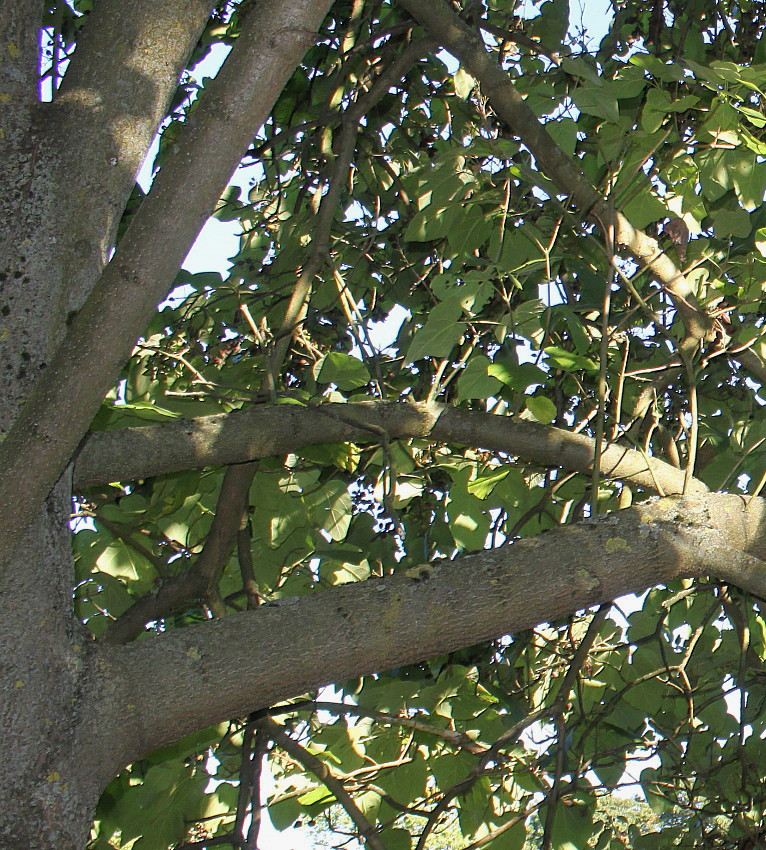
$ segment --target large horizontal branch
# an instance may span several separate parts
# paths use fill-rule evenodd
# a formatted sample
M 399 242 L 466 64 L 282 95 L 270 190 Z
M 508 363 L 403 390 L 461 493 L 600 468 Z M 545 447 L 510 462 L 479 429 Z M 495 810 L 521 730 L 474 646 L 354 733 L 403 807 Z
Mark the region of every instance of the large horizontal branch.
M 540 465 L 584 472 L 592 469 L 595 445 L 593 438 L 552 427 L 513 418 L 422 402 L 367 402 L 313 406 L 283 405 L 245 410 L 158 425 L 93 433 L 85 443 L 74 467 L 75 488 L 112 482 L 134 480 L 186 469 L 231 464 L 297 451 L 306 446 L 327 442 L 376 442 L 384 432 L 390 439 L 424 437 L 436 442 L 453 443 L 509 454 Z M 650 491 L 666 495 L 682 493 L 684 485 L 684 472 L 641 452 L 616 445 L 603 446 L 600 463 L 602 476 L 629 481 Z M 706 485 L 695 479 L 692 484 L 692 492 L 706 492 Z
M 102 647 L 103 659 L 124 702 L 112 716 L 118 717 L 123 760 L 127 763 L 194 730 L 271 705 L 331 683 L 405 665 L 563 617 L 575 611 L 684 577 L 713 576 L 766 598 L 765 501 L 720 494 L 698 496 L 660 499 L 572 526 L 562 527 L 494 550 L 484 551 L 435 564 L 428 577 L 415 580 L 401 574 L 337 587 L 159 635 L 119 647 Z
M 332 0 L 261 0 L 249 16 L 233 50 L 187 123 L 181 140 L 166 161 L 149 194 L 85 304 L 72 321 L 68 333 L 34 387 L 15 424 L 0 447 L 0 467 L 4 472 L 0 488 L 0 536 L 9 552 L 65 468 L 136 341 L 170 286 L 180 265 L 230 177 L 307 48 L 311 45 Z
M 689 335 L 696 340 L 708 337 L 713 327 L 712 319 L 697 307 L 693 289 L 681 271 L 659 247 L 657 241 L 633 226 L 622 213 L 613 209 L 587 179 L 577 165 L 556 143 L 516 89 L 510 77 L 488 51 L 478 32 L 467 25 L 444 0 L 397 0 L 447 50 L 460 61 L 477 80 L 498 116 L 527 147 L 534 156 L 540 168 L 562 192 L 569 196 L 582 213 L 594 219 L 614 242 L 625 246 L 639 263 L 649 269 L 654 277 L 672 296 Z
M 165 0 L 161 3 L 148 3 L 143 0 L 100 0 L 87 20 L 54 103 L 44 105 L 45 123 L 50 145 L 56 151 L 60 192 L 56 214 L 62 231 L 56 237 L 69 248 L 63 275 L 67 288 L 65 301 L 69 310 L 79 307 L 102 269 L 113 246 L 116 229 L 139 170 L 157 130 L 166 115 L 181 74 L 215 5 L 214 0 Z

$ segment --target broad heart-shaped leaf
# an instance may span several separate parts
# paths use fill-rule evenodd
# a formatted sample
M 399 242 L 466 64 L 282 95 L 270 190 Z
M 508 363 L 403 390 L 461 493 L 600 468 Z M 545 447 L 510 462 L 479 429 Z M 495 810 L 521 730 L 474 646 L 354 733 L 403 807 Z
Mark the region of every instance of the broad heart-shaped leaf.
M 652 768 L 647 768 L 641 771 L 640 779 L 642 789 L 646 797 L 647 802 L 655 813 L 662 814 L 673 809 L 672 805 L 657 784 L 657 771 Z
M 502 386 L 502 382 L 488 372 L 493 364 L 485 355 L 476 355 L 469 360 L 465 369 L 460 376 L 458 382 L 458 400 L 489 398 L 499 391 Z
M 449 210 L 446 218 L 448 226 L 447 237 L 450 246 L 460 255 L 469 256 L 489 239 L 492 232 L 491 221 L 485 218 L 481 207 L 476 202 L 465 207 L 456 205 Z
M 516 467 L 512 464 L 503 464 L 493 468 L 489 471 L 480 475 L 475 479 L 469 482 L 467 486 L 468 491 L 479 498 L 484 499 L 490 494 L 497 484 L 503 481 Z
M 550 364 L 556 368 L 568 371 L 575 371 L 579 370 L 594 371 L 598 370 L 598 365 L 593 359 L 565 350 L 558 346 L 547 346 L 544 351 Z
M 622 211 L 634 226 L 643 229 L 649 224 L 667 217 L 668 210 L 664 203 L 648 189 L 637 194 L 624 205 Z
M 363 386 L 369 382 L 370 374 L 365 364 L 357 358 L 341 352 L 331 352 L 317 362 L 313 367 L 314 376 L 318 383 L 327 384 L 333 384 L 343 391 L 353 390 Z
M 572 98 L 576 106 L 581 112 L 601 118 L 614 123 L 619 122 L 619 106 L 615 96 L 605 93 L 603 88 L 590 84 L 586 84 L 572 92 Z
M 461 797 L 461 802 L 459 812 L 459 819 L 462 833 L 466 837 L 475 835 L 479 829 L 492 814 L 491 797 L 491 787 L 489 781 L 486 777 L 482 777 L 471 786 L 467 794 Z
M 488 369 L 488 374 L 496 378 L 513 389 L 522 391 L 535 384 L 544 384 L 549 375 L 543 370 L 531 363 L 515 363 L 506 358 L 497 357 Z
M 210 778 L 203 770 L 193 774 L 185 764 L 176 762 L 169 762 L 153 767 L 147 771 L 141 784 L 134 786 L 121 799 L 122 840 L 127 841 L 139 837 L 133 847 L 143 850 L 166 850 L 168 846 L 182 839 L 186 831 L 186 824 L 200 816 L 205 797 L 200 794 Z
M 602 87 L 604 83 L 592 61 L 588 61 L 587 55 L 576 57 L 564 57 L 561 63 L 561 68 L 569 74 L 575 76 L 579 77 L 598 87 Z
M 268 810 L 270 819 L 276 830 L 283 831 L 291 827 L 300 816 L 304 814 L 304 810 L 296 797 L 292 796 L 287 797 L 269 805 Z
M 434 294 L 440 301 L 457 300 L 463 310 L 469 313 L 478 314 L 492 295 L 493 287 L 490 277 L 491 271 L 477 271 L 469 272 L 459 277 L 445 273 L 434 276 L 431 287 Z
M 733 236 L 743 238 L 750 234 L 752 227 L 750 217 L 746 211 L 738 208 L 731 209 L 721 209 L 711 213 L 714 228 L 717 236 Z
M 383 835 L 384 845 L 387 850 L 411 850 L 412 846 L 412 837 L 409 831 L 405 829 L 395 828 L 384 831 L 386 832 Z
M 684 65 L 691 63 L 686 62 L 665 62 L 653 55 L 648 53 L 637 53 L 630 56 L 629 63 L 648 70 L 652 76 L 664 82 L 668 82 L 677 83 L 684 79 L 685 73 Z
M 577 146 L 578 136 L 578 127 L 577 122 L 570 118 L 566 117 L 546 123 L 546 130 L 556 143 L 570 156 L 574 154 Z
M 240 201 L 240 197 L 242 190 L 239 186 L 228 186 L 223 195 L 219 201 L 213 214 L 214 218 L 225 222 L 239 220 L 242 210 L 242 205 Z
M 673 101 L 668 91 L 663 89 L 651 88 L 648 92 L 641 120 L 642 129 L 649 134 L 654 133 L 660 126 L 664 120 L 665 115 L 672 112 L 682 112 L 695 106 L 700 98 L 690 95 Z
M 319 490 L 311 494 L 309 498 L 313 506 L 313 512 L 319 527 L 326 531 L 334 541 L 340 541 L 344 539 L 348 530 L 352 516 L 352 501 L 346 484 L 342 481 L 330 481 Z
M 567 795 L 563 800 L 564 804 L 557 806 L 553 821 L 553 825 L 551 833 L 552 845 L 557 850 L 586 850 L 593 835 L 593 800 L 583 792 L 577 792 L 571 795 Z
M 129 546 L 122 540 L 114 540 L 97 559 L 96 564 L 99 570 L 118 578 L 122 578 L 127 581 L 143 583 L 144 587 L 151 583 L 155 575 L 154 569 L 148 560 Z
M 498 830 L 506 824 L 497 824 L 496 835 L 487 846 L 493 850 L 522 850 L 526 846 L 527 834 L 527 828 L 524 820 L 519 820 L 511 826 L 504 828 L 501 832 Z M 516 820 L 515 815 L 508 815 L 508 820 Z
M 742 147 L 734 151 L 728 151 L 725 160 L 738 201 L 745 210 L 752 211 L 762 204 L 766 190 L 766 165 L 749 149 Z
M 430 241 L 443 238 L 449 233 L 449 222 L 447 217 L 448 207 L 442 206 L 430 205 L 415 214 L 404 233 L 404 240 L 409 241 Z
M 529 29 L 529 34 L 538 38 L 549 49 L 558 50 L 566 34 L 569 22 L 569 0 L 548 0 L 540 6 L 540 15 L 530 21 L 527 25 Z
M 464 331 L 464 324 L 458 320 L 463 312 L 460 305 L 456 300 L 452 300 L 436 305 L 430 314 L 424 326 L 416 332 L 405 359 L 405 363 L 411 363 L 425 356 L 446 357 L 451 353 L 453 348 L 460 339 Z
M 543 424 L 550 424 L 556 418 L 557 412 L 555 404 L 549 399 L 543 396 L 530 396 L 526 398 L 526 405 L 537 421 Z
M 449 526 L 456 545 L 463 550 L 474 550 L 483 548 L 485 544 L 490 525 L 490 515 L 482 501 L 468 491 L 468 477 L 470 473 L 469 468 L 453 473 L 454 484 L 450 490 L 450 494 L 448 506 L 449 520 Z

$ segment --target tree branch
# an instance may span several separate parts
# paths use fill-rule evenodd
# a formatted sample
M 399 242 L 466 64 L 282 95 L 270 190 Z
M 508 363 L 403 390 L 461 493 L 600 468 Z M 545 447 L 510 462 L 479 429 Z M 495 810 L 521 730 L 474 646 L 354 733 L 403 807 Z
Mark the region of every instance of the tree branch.
M 140 634 L 147 622 L 161 618 L 193 598 L 204 600 L 212 591 L 225 567 L 238 535 L 242 513 L 247 503 L 246 496 L 256 470 L 256 464 L 230 465 L 226 471 L 217 502 L 214 517 L 203 548 L 192 564 L 181 573 L 162 583 L 158 590 L 147 593 L 113 622 L 102 636 L 104 642 L 117 644 L 127 642 Z
M 64 469 L 120 369 L 159 302 L 165 296 L 179 266 L 230 177 L 307 47 L 311 44 L 332 0 L 262 0 L 249 17 L 234 49 L 186 125 L 181 142 L 165 164 L 115 254 L 84 305 L 70 325 L 68 333 L 34 387 L 15 424 L 0 447 L 0 466 L 4 471 L 0 492 L 0 534 L 9 552 Z M 78 364 L 76 376 L 72 371 L 72 363 Z
M 275 706 L 268 710 L 267 714 L 271 717 L 300 712 L 312 711 L 310 712 L 325 711 L 337 716 L 346 715 L 371 719 L 378 723 L 421 731 L 429 735 L 437 737 L 451 745 L 475 754 L 483 754 L 487 748 L 471 738 L 466 734 L 447 727 L 438 727 L 417 718 L 389 714 L 366 707 L 347 703 L 337 703 L 315 700 L 302 702 Z
M 370 850 L 385 850 L 385 846 L 374 827 L 358 806 L 341 781 L 332 772 L 326 764 L 295 741 L 277 724 L 270 718 L 263 718 L 264 727 L 274 742 L 307 770 L 313 773 L 343 807 L 354 824 Z
M 368 92 L 363 95 L 343 112 L 340 131 L 333 152 L 335 159 L 326 182 L 326 191 L 321 200 L 316 216 L 312 238 L 313 242 L 311 255 L 296 283 L 282 323 L 277 333 L 268 361 L 270 389 L 274 389 L 291 341 L 295 332 L 306 318 L 314 280 L 326 263 L 331 249 L 330 236 L 356 146 L 357 135 L 363 118 L 435 45 L 432 38 L 424 38 L 407 44 L 399 55 L 381 71 Z
M 117 226 L 145 155 L 167 111 L 186 63 L 215 5 L 211 0 L 169 0 L 160 4 L 134 0 L 100 0 L 87 20 L 54 103 L 45 105 L 45 123 L 51 146 L 56 151 L 59 192 L 57 218 L 64 230 L 57 238 L 69 246 L 63 276 L 67 290 L 62 307 L 67 311 L 79 308 L 105 264 L 115 240 Z
M 366 443 L 378 441 L 382 432 L 392 439 L 422 437 L 507 453 L 541 465 L 588 472 L 593 467 L 594 439 L 553 427 L 512 418 L 424 402 L 365 402 L 304 407 L 293 405 L 262 407 L 152 426 L 93 433 L 84 444 L 75 466 L 75 488 L 124 480 L 133 480 L 178 470 L 242 462 L 295 451 L 316 443 L 349 441 Z M 610 445 L 602 447 L 600 470 L 604 477 L 628 480 L 648 490 L 665 495 L 682 493 L 685 474 L 667 463 L 626 447 Z M 693 492 L 705 492 L 705 485 L 695 479 Z
M 288 699 L 327 684 L 416 662 L 481 641 L 498 638 L 647 587 L 685 577 L 714 576 L 766 597 L 765 536 L 766 502 L 720 494 L 662 499 L 572 526 L 563 527 L 498 549 L 479 552 L 436 565 L 426 580 L 415 580 L 401 574 L 342 586 L 298 598 L 288 598 L 249 611 L 151 637 L 120 647 L 103 647 L 103 658 L 124 697 L 118 713 L 122 756 L 127 763 L 198 728 Z

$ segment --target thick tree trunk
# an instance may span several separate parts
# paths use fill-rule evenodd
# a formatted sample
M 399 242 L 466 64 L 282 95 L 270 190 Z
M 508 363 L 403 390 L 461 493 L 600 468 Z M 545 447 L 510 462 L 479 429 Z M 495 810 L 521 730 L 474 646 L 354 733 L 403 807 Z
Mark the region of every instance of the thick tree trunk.
M 5 455 L 0 503 L 0 595 L 4 616 L 0 625 L 0 726 L 5 734 L 0 776 L 0 848 L 79 850 L 85 845 L 99 794 L 126 763 L 145 750 L 143 733 L 123 730 L 122 718 L 131 708 L 126 680 L 108 647 L 97 647 L 71 611 L 73 568 L 68 524 L 71 508 L 71 475 L 66 471 L 51 491 L 136 338 L 171 284 L 177 268 L 234 169 L 319 27 L 331 0 L 260 3 L 218 84 L 220 96 L 191 120 L 184 151 L 164 173 L 145 208 L 150 223 L 131 230 L 133 250 L 107 266 L 118 285 L 114 293 L 104 282 L 103 270 L 113 249 L 116 229 L 137 172 L 169 104 L 181 72 L 215 4 L 212 0 L 168 0 L 158 5 L 135 0 L 102 0 L 89 18 L 55 103 L 38 102 L 40 0 L 0 0 L 0 449 Z M 48 456 L 75 409 L 82 418 L 53 463 Z M 158 220 L 172 230 L 172 243 L 156 233 Z M 76 400 L 83 390 L 91 396 L 85 407 Z M 100 302 L 92 293 L 101 275 Z M 55 377 L 55 363 L 60 363 L 65 380 Z M 22 443 L 30 450 L 25 461 L 18 452 Z M 124 327 L 128 311 L 133 318 L 132 327 Z
M 0 666 L 0 726 L 4 732 L 4 752 L 0 785 L 0 846 L 7 848 L 52 847 L 82 847 L 98 790 L 89 779 L 73 734 L 78 725 L 80 690 L 86 686 L 80 679 L 89 645 L 71 615 L 68 604 L 71 558 L 66 523 L 69 511 L 68 487 L 61 482 L 11 558 L 3 558 L 10 567 L 3 572 L 0 587 L 4 615 L 0 623 L 0 645 L 5 648 Z M 48 579 L 44 584 L 35 579 L 44 566 Z M 23 623 L 34 623 L 35 629 L 20 628 Z

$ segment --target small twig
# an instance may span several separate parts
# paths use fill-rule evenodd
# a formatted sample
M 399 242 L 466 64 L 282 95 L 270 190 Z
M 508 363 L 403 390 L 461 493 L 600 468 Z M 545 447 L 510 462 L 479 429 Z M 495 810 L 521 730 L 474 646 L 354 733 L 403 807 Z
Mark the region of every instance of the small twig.
M 193 374 L 197 381 L 209 387 L 213 387 L 217 385 L 210 381 L 195 367 L 181 355 L 172 353 L 155 346 L 146 345 L 145 343 L 137 343 L 136 348 L 152 352 L 173 360 L 182 364 Z
M 264 718 L 262 722 L 264 729 L 275 743 L 306 769 L 313 773 L 343 807 L 356 827 L 360 836 L 371 850 L 386 850 L 377 830 L 360 809 L 341 781 L 337 779 L 327 765 L 293 739 L 277 724 L 269 718 Z

